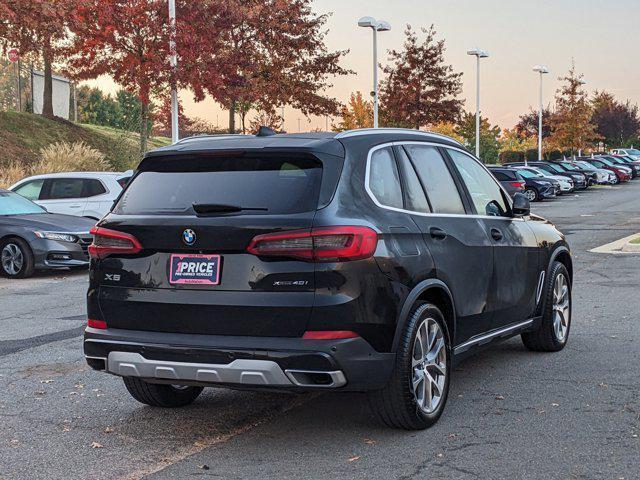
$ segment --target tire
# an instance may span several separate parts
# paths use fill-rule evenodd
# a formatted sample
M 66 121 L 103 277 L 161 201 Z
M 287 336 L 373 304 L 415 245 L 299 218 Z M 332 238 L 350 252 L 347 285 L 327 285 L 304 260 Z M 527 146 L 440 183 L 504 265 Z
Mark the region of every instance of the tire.
M 451 342 L 443 315 L 437 307 L 429 303 L 420 303 L 415 306 L 403 331 L 396 354 L 395 366 L 388 384 L 382 389 L 368 393 L 369 404 L 375 416 L 388 427 L 410 430 L 419 430 L 427 428 L 435 424 L 444 410 L 447 400 L 451 375 Z M 419 337 L 424 339 L 427 326 L 430 330 L 426 337 L 429 346 L 429 336 L 436 332 L 434 344 L 426 349 L 430 354 L 438 351 L 437 355 L 431 355 L 434 361 L 430 363 L 429 369 L 419 360 L 414 359 L 414 355 L 424 360 L 419 347 Z M 428 384 L 434 404 L 438 396 L 433 394 L 439 391 L 440 395 L 436 405 L 431 404 L 432 408 L 421 407 L 419 395 L 414 392 L 414 380 L 421 377 L 423 381 L 417 380 L 415 385 L 424 387 Z M 427 388 L 417 388 L 422 394 L 423 405 L 429 400 Z M 428 372 L 430 376 L 426 377 L 424 372 Z M 427 380 L 434 377 L 434 382 Z M 444 376 L 438 373 L 444 371 Z
M 0 242 L 0 274 L 10 278 L 26 278 L 33 275 L 35 268 L 35 262 L 33 254 L 27 242 L 16 237 L 5 239 Z
M 524 194 L 530 202 L 533 202 L 540 201 L 540 197 L 537 190 L 533 188 L 526 188 Z
M 555 352 L 562 350 L 566 345 L 570 331 L 572 306 L 570 277 L 566 268 L 562 263 L 556 261 L 552 265 L 546 282 L 544 294 L 544 310 L 541 323 L 537 330 L 521 334 L 525 347 L 532 351 Z M 566 309 L 560 309 L 565 300 L 558 301 L 556 291 L 560 276 L 564 279 L 564 285 L 566 289 Z
M 170 408 L 182 407 L 193 403 L 203 390 L 203 387 L 196 387 L 192 386 L 178 387 L 170 385 L 149 383 L 135 377 L 124 377 L 123 380 L 128 391 L 134 399 L 141 403 L 155 407 Z

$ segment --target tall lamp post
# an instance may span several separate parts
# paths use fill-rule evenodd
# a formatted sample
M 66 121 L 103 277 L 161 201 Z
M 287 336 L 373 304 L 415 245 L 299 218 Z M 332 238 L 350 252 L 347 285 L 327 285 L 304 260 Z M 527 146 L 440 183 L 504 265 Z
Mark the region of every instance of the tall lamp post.
M 177 73 L 177 56 L 175 39 L 176 35 L 176 13 L 175 0 L 168 0 L 169 8 L 170 34 L 170 54 L 171 52 L 170 62 L 174 76 L 174 81 L 178 82 L 175 76 Z M 177 88 L 176 84 L 174 84 L 171 91 L 171 121 L 172 143 L 176 143 L 179 139 L 179 133 L 178 120 L 179 112 Z
M 372 17 L 368 16 L 359 19 L 358 26 L 365 28 L 371 28 L 373 32 L 373 79 L 374 115 L 374 128 L 378 128 L 378 72 L 377 49 L 377 32 L 389 31 L 391 27 L 389 23 L 385 21 L 378 21 Z
M 469 50 L 468 49 L 467 54 L 472 56 L 476 56 L 477 60 L 477 87 L 476 110 L 476 147 L 475 151 L 476 157 L 480 158 L 480 59 L 489 57 L 489 53 L 483 50 L 478 48 L 473 49 Z
M 539 114 L 538 137 L 538 160 L 542 162 L 542 151 L 543 129 L 543 75 L 549 73 L 548 67 L 541 65 L 537 65 L 533 67 L 533 71 L 539 73 L 540 80 L 539 83 Z M 525 167 L 527 164 L 527 158 L 525 154 Z

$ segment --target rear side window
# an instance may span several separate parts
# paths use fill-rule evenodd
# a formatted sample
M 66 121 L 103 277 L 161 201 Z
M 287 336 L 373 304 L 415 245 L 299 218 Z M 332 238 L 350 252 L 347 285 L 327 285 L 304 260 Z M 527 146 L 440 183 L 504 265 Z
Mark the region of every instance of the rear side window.
M 442 213 L 465 214 L 465 210 L 459 193 L 456 185 L 443 158 L 435 147 L 416 145 L 406 145 L 405 148 L 417 172 L 421 182 L 425 188 L 434 213 Z
M 43 198 L 52 200 L 59 199 L 81 198 L 83 193 L 84 180 L 80 178 L 56 178 L 48 180 L 49 186 L 47 190 L 44 194 Z
M 117 179 L 117 183 L 124 189 L 128 183 L 131 178 L 131 176 L 126 176 L 128 177 L 122 177 Z
M 312 158 L 280 157 L 265 156 L 229 158 L 221 157 L 190 159 L 175 158 L 153 163 L 156 167 L 165 163 L 164 168 L 153 171 L 142 171 L 132 179 L 114 209 L 114 213 L 125 215 L 195 215 L 194 205 L 205 206 L 228 206 L 240 209 L 236 214 L 291 214 L 313 211 L 317 208 L 323 170 L 321 161 Z
M 400 163 L 405 190 L 406 204 L 407 209 L 415 212 L 426 213 L 432 212 L 426 197 L 425 192 L 414 168 L 404 149 L 401 148 L 397 150 L 398 154 L 398 159 Z
M 30 200 L 38 200 L 41 192 L 44 181 L 43 179 L 37 180 L 30 181 L 18 187 L 14 191 L 20 195 Z
M 369 188 L 374 196 L 381 205 L 397 208 L 403 208 L 403 204 L 402 193 L 397 166 L 390 148 L 382 148 L 373 152 L 370 162 L 370 169 L 368 182 Z
M 502 181 L 509 181 L 510 179 L 510 177 L 505 174 L 505 173 L 491 169 L 491 172 L 497 180 Z
M 84 179 L 84 189 L 83 196 L 88 197 L 97 196 L 106 193 L 106 190 L 103 184 L 99 180 L 95 179 Z

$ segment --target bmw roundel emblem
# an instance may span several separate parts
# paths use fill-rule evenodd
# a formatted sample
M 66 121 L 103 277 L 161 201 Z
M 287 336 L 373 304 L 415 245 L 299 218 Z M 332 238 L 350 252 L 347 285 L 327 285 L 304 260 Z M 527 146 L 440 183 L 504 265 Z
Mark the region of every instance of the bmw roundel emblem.
M 185 229 L 182 234 L 182 238 L 185 244 L 189 245 L 193 245 L 194 244 L 196 240 L 196 236 L 195 232 L 191 229 Z

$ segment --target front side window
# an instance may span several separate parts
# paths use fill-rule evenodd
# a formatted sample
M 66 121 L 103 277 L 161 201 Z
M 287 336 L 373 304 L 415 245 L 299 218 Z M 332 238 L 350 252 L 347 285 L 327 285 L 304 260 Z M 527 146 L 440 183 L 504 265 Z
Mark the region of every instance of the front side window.
M 412 162 L 422 184 L 425 188 L 434 213 L 455 214 L 464 214 L 466 213 L 458 190 L 451 174 L 443 158 L 435 147 L 424 145 L 405 145 L 404 147 Z
M 456 150 L 447 149 L 452 159 L 461 176 L 463 181 L 466 186 L 476 210 L 479 215 L 504 216 L 508 210 L 500 188 L 489 172 L 488 172 L 473 158 Z
M 402 191 L 399 178 L 399 174 L 392 150 L 389 148 L 383 148 L 375 151 L 372 155 L 370 163 L 369 181 L 369 188 L 374 196 L 381 205 L 397 208 L 403 208 Z
M 39 180 L 35 180 L 24 183 L 14 190 L 18 194 L 30 200 L 38 200 L 41 192 L 44 181 L 43 179 Z

